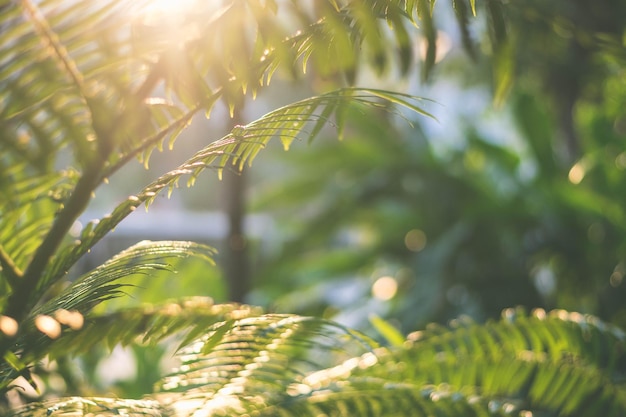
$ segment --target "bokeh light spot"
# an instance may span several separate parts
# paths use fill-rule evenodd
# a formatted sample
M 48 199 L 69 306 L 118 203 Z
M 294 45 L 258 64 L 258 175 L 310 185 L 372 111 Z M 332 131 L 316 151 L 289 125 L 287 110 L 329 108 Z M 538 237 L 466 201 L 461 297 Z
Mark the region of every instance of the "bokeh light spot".
M 622 170 L 626 169 L 626 152 L 622 152 L 616 157 L 615 162 L 616 167 L 620 170 Z
M 56 320 L 50 316 L 46 315 L 38 315 L 35 319 L 35 325 L 37 329 L 52 339 L 55 339 L 59 337 L 61 333 L 61 324 Z
M 77 238 L 80 234 L 83 228 L 83 226 L 81 222 L 77 220 L 72 224 L 72 225 L 69 231 L 70 236 Z
M 406 246 L 410 251 L 417 252 L 422 251 L 425 247 L 427 242 L 427 238 L 425 233 L 421 230 L 417 229 L 412 229 L 405 235 L 404 242 Z
M 609 279 L 610 283 L 611 286 L 615 288 L 620 286 L 622 284 L 624 276 L 620 271 L 614 271 L 611 275 Z
M 372 293 L 375 298 L 385 301 L 392 299 L 396 294 L 398 289 L 398 285 L 396 280 L 392 277 L 388 276 L 383 276 L 375 281 L 372 287 Z
M 568 176 L 568 178 L 571 183 L 576 185 L 580 183 L 583 179 L 586 173 L 585 169 L 581 163 L 579 162 L 574 165 L 570 170 Z
M 4 333 L 7 336 L 12 337 L 17 333 L 18 329 L 18 324 L 16 320 L 8 316 L 0 315 L 0 332 Z
M 64 309 L 60 309 L 55 312 L 55 319 L 60 323 L 65 325 L 69 327 L 73 330 L 78 330 L 82 328 L 84 323 L 84 317 L 80 312 L 76 311 L 69 311 Z

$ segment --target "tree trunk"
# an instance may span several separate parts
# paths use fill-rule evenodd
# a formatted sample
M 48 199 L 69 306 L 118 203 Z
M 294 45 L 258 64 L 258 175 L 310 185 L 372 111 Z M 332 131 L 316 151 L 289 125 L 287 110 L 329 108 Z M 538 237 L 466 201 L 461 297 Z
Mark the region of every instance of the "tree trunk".
M 250 288 L 250 276 L 247 248 L 247 239 L 244 233 L 244 221 L 246 213 L 246 201 L 245 197 L 246 181 L 246 176 L 244 172 L 236 172 L 231 166 L 224 170 L 224 207 L 228 220 L 228 232 L 223 246 L 225 261 L 224 271 L 228 287 L 228 295 L 230 300 L 234 302 L 243 302 Z M 233 122 L 238 125 L 241 118 L 240 109 L 235 112 Z

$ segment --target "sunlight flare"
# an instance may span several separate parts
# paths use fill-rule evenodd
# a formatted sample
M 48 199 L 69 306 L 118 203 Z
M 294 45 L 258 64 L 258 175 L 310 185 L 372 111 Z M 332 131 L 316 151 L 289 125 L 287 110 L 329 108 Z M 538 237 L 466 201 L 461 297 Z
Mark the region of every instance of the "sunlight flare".
M 152 18 L 164 18 L 162 17 L 174 18 L 182 15 L 191 13 L 198 5 L 196 0 L 146 0 L 148 1 L 141 2 L 137 9 L 137 14 L 143 14 L 147 17 Z
M 134 23 L 134 36 L 144 42 L 149 39 L 152 42 L 163 42 L 174 45 L 186 42 L 197 37 L 199 32 L 198 22 L 194 20 L 194 15 L 198 15 L 201 4 L 196 0 L 147 0 L 133 5 L 130 13 L 133 17 Z

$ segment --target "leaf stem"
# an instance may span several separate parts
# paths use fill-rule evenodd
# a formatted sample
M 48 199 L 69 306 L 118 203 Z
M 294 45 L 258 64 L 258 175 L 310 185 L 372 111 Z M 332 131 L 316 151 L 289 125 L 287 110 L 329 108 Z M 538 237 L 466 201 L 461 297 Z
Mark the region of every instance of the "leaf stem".
M 43 39 L 46 39 L 58 59 L 82 95 L 86 100 L 90 95 L 86 91 L 83 77 L 74 61 L 73 61 L 64 45 L 59 40 L 58 35 L 54 32 L 38 7 L 30 0 L 20 0 L 28 16 L 31 20 Z
M 87 206 L 93 191 L 99 182 L 100 174 L 105 159 L 99 158 L 98 162 L 80 178 L 72 194 L 63 208 L 58 214 L 50 230 L 37 250 L 10 297 L 4 314 L 20 322 L 24 319 L 36 301 L 31 299 L 31 295 L 36 293 L 41 284 L 41 278 L 46 267 L 74 222 Z
M 189 122 L 192 117 L 196 115 L 202 106 L 201 105 L 197 105 L 167 126 L 154 134 L 141 140 L 139 145 L 130 151 L 121 156 L 119 160 L 102 172 L 101 176 L 101 180 L 109 177 L 112 175 L 132 159 L 136 157 L 141 152 L 165 137 L 169 133 L 176 128 Z

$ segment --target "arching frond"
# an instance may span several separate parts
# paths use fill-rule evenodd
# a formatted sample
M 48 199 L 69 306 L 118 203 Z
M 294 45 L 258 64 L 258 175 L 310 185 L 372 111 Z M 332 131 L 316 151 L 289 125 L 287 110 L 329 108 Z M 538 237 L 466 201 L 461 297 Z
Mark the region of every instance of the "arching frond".
M 72 355 L 83 354 L 98 346 L 104 346 L 111 349 L 117 345 L 127 346 L 133 343 L 156 344 L 171 336 L 176 335 L 182 344 L 186 344 L 204 334 L 217 323 L 230 322 L 246 318 L 259 316 L 264 312 L 260 308 L 251 306 L 234 304 L 215 304 L 210 297 L 192 297 L 172 301 L 157 305 L 148 305 L 103 313 L 89 313 L 84 316 L 84 324 L 79 330 L 65 327 L 61 337 L 49 342 L 45 350 L 51 359 Z
M 23 357 L 19 362 L 39 360 L 45 356 L 52 360 L 62 357 L 85 354 L 97 346 L 104 346 L 111 349 L 117 345 L 127 346 L 132 343 L 155 344 L 161 342 L 166 338 L 175 335 L 185 344 L 205 333 L 210 327 L 219 322 L 238 320 L 248 317 L 260 316 L 263 311 L 259 308 L 245 305 L 227 304 L 215 304 L 209 297 L 193 297 L 160 304 L 123 309 L 108 313 L 86 313 L 74 318 L 74 324 L 68 318 L 68 309 L 57 309 L 48 316 L 58 321 L 62 328 L 60 333 L 54 339 L 38 330 L 34 329 L 18 343 L 22 345 Z M 0 386 L 4 387 L 20 374 L 20 368 L 6 364 L 0 370 Z M 76 320 L 82 325 L 76 325 Z
M 178 391 L 197 398 L 200 392 L 212 394 L 227 385 L 232 388 L 239 383 L 243 384 L 240 391 L 253 391 L 260 394 L 270 386 L 280 385 L 282 380 L 288 381 L 294 378 L 298 378 L 330 361 L 333 356 L 348 357 L 358 352 L 371 351 L 376 344 L 366 336 L 333 322 L 318 318 L 279 314 L 228 320 L 212 326 L 206 336 L 191 344 L 179 352 L 182 362 L 181 369 L 163 379 L 162 389 L 169 392 Z
M 172 32 L 166 22 L 149 23 L 144 13 L 148 2 L 135 2 L 131 8 L 121 0 L 109 0 L 93 5 L 85 2 L 71 3 L 54 0 L 42 3 L 25 0 L 4 4 L 0 21 L 5 41 L 0 50 L 0 92 L 3 138 L 0 147 L 13 161 L 22 158 L 29 168 L 23 179 L 31 182 L 44 178 L 37 170 L 52 171 L 59 149 L 70 146 L 78 165 L 75 173 L 60 180 L 41 216 L 34 206 L 29 205 L 21 220 L 26 232 L 37 228 L 36 239 L 17 239 L 27 232 L 12 235 L 21 247 L 11 248 L 12 242 L 0 241 L 7 259 L 25 271 L 37 246 L 47 234 L 51 238 L 37 259 L 50 259 L 78 213 L 73 213 L 85 206 L 94 188 L 132 157 L 141 156 L 147 163 L 151 150 L 168 140 L 173 141 L 198 111 L 209 110 L 222 95 L 231 107 L 238 105 L 248 85 L 258 86 L 278 67 L 293 68 L 296 61 L 309 62 L 323 73 L 353 72 L 363 46 L 382 69 L 387 50 L 398 49 L 405 71 L 410 58 L 410 39 L 402 21 L 415 22 L 414 16 L 423 2 L 333 2 L 331 7 L 307 12 L 305 8 L 281 9 L 273 2 L 246 1 L 229 3 L 222 9 L 206 4 L 181 17 L 178 27 L 189 28 L 184 33 Z M 248 131 L 241 137 L 237 130 L 207 151 L 221 157 L 213 158 L 218 171 L 230 158 L 238 164 L 252 160 L 269 134 L 279 133 L 286 146 L 300 131 L 300 124 L 313 121 L 312 138 L 333 112 L 341 132 L 340 105 L 333 102 L 339 94 L 330 92 L 315 103 L 301 103 L 300 108 L 283 108 L 285 118 L 275 113 L 246 127 Z M 95 234 L 81 237 L 82 245 L 66 247 L 41 280 L 39 267 L 29 271 L 26 282 L 53 283 L 105 233 L 136 206 L 132 198 L 108 219 L 86 230 Z M 163 186 L 170 186 L 180 175 L 170 173 L 136 198 L 146 201 Z M 302 31 L 293 34 L 280 13 L 292 14 L 303 23 Z M 393 95 L 405 105 L 412 99 L 398 94 L 360 90 L 388 102 Z M 204 169 L 206 154 L 194 167 L 184 166 L 179 172 L 187 170 L 195 174 Z M 393 26 L 394 35 L 390 39 L 380 27 L 385 21 Z M 363 97 L 352 91 L 342 101 L 364 102 Z M 53 222 L 51 214 L 62 209 L 62 215 Z M 53 234 L 45 224 L 60 224 Z M 317 116 L 311 112 L 320 107 L 325 107 Z M 24 138 L 28 139 L 29 149 L 23 149 Z M 164 93 L 156 93 L 158 87 L 164 87 Z M 38 182 L 39 189 L 49 183 Z M 20 303 L 25 303 L 20 289 Z
M 132 7 L 120 0 L 108 0 L 94 5 L 82 2 L 69 4 L 58 0 L 40 3 L 26 1 L 6 3 L 0 23 L 5 41 L 0 53 L 0 81 L 4 106 L 0 111 L 9 135 L 20 125 L 20 132 L 42 142 L 42 150 L 71 144 L 78 161 L 87 166 L 94 149 L 114 145 L 132 153 L 147 148 L 145 141 L 166 128 L 171 139 L 177 136 L 168 122 L 154 114 L 154 108 L 144 101 L 155 93 L 155 88 L 164 84 L 167 94 L 178 97 L 181 109 L 197 111 L 203 107 L 209 112 L 215 101 L 214 94 L 224 94 L 230 107 L 238 105 L 249 85 L 255 91 L 279 66 L 292 72 L 296 61 L 308 62 L 324 75 L 340 72 L 354 73 L 361 54 L 368 54 L 370 62 L 381 70 L 387 65 L 389 51 L 397 51 L 404 73 L 408 70 L 412 52 L 411 41 L 403 22 L 416 23 L 415 15 L 421 19 L 428 43 L 426 67 L 430 67 L 434 58 L 435 32 L 431 17 L 433 1 L 357 1 L 333 2 L 331 6 L 316 8 L 314 14 L 307 14 L 307 8 L 296 5 L 292 9 L 256 0 L 229 3 L 221 9 L 209 4 L 197 4 L 192 13 L 181 14 L 176 22 L 170 22 L 165 15 L 148 19 L 150 2 L 133 2 Z M 285 13 L 302 23 L 299 33 L 292 33 L 292 26 L 284 22 Z M 393 36 L 388 36 L 384 27 L 386 21 L 392 28 Z M 114 164 L 119 153 L 109 152 Z M 498 23 L 496 33 L 503 33 Z M 96 143 L 108 140 L 110 144 Z
M 74 397 L 51 401 L 41 404 L 34 404 L 15 411 L 11 415 L 15 417 L 39 417 L 60 416 L 69 417 L 90 416 L 94 415 L 103 416 L 120 416 L 137 417 L 142 416 L 161 417 L 172 416 L 171 412 L 165 405 L 153 400 L 135 400 L 104 398 L 90 398 Z
M 294 391 L 303 390 L 301 394 L 282 403 L 264 408 L 249 414 L 253 416 L 293 416 L 314 417 L 322 415 L 331 417 L 350 416 L 397 416 L 428 417 L 432 416 L 453 417 L 465 416 L 472 417 L 520 416 L 521 405 L 505 401 L 495 401 L 472 394 L 468 395 L 462 392 L 452 390 L 446 386 L 422 386 L 405 383 L 392 384 L 387 381 L 368 378 L 361 381 L 342 382 L 308 392 L 309 387 L 294 386 Z
M 126 280 L 137 274 L 145 274 L 159 270 L 173 270 L 172 266 L 166 262 L 191 256 L 201 257 L 210 262 L 214 252 L 212 248 L 192 242 L 157 242 L 145 241 L 134 245 L 72 283 L 63 291 L 32 311 L 21 325 L 12 342 L 12 350 L 20 354 L 20 363 L 29 363 L 56 352 L 65 354 L 77 349 L 84 352 L 83 347 L 89 347 L 113 334 L 109 340 L 111 344 L 127 342 L 141 333 L 129 333 L 133 331 L 139 332 L 139 328 L 150 324 L 159 325 L 150 321 L 149 317 L 160 315 L 151 310 L 142 320 L 139 316 L 141 312 L 130 312 L 125 314 L 135 318 L 134 322 L 130 321 L 126 327 L 122 326 L 120 332 L 107 334 L 106 319 L 95 320 L 97 326 L 93 328 L 94 323 L 86 325 L 94 332 L 75 332 L 82 328 L 84 322 L 91 319 L 90 312 L 99 303 L 123 295 L 125 287 L 130 284 Z M 19 367 L 3 362 L 0 366 L 0 387 L 4 387 L 22 371 Z M 42 317 L 49 322 L 51 327 L 41 324 Z M 86 338 L 73 346 L 70 344 L 78 339 Z M 190 327 L 189 319 L 182 323 Z M 44 292 L 47 286 L 43 286 L 39 291 Z M 119 325 L 119 320 L 109 323 Z M 157 326 L 152 331 L 161 329 Z M 91 337 L 92 343 L 88 343 Z
M 191 176 L 190 185 L 200 173 L 208 168 L 216 169 L 219 173 L 230 166 L 241 171 L 246 163 L 250 164 L 271 139 L 279 138 L 287 149 L 294 139 L 312 140 L 325 124 L 333 124 L 340 132 L 344 127 L 340 115 L 341 111 L 348 106 L 360 106 L 364 108 L 373 108 L 400 114 L 399 109 L 392 106 L 402 107 L 426 116 L 432 116 L 419 105 L 424 99 L 406 94 L 366 88 L 346 88 L 318 96 L 305 99 L 272 111 L 259 119 L 245 126 L 236 126 L 228 135 L 204 148 L 179 167 L 161 176 L 136 195 L 131 196 L 115 208 L 111 214 L 97 222 L 91 222 L 82 230 L 80 238 L 77 244 L 65 247 L 45 274 L 44 282 L 54 282 L 63 276 L 70 267 L 96 243 L 143 203 L 150 204 L 159 193 L 167 188 L 171 192 L 183 175 Z
M 234 314 L 210 326 L 207 334 L 180 350 L 181 366 L 162 380 L 162 392 L 154 396 L 156 413 L 168 406 L 172 415 L 320 416 L 388 415 L 395 416 L 507 416 L 622 416 L 626 410 L 624 379 L 624 335 L 592 317 L 560 312 L 530 316 L 508 311 L 503 320 L 482 325 L 466 323 L 449 328 L 437 327 L 413 336 L 401 347 L 370 349 L 367 339 L 344 328 L 320 319 L 281 315 L 267 315 L 238 318 Z M 33 414 L 47 410 L 77 409 L 76 401 L 98 401 L 90 399 L 59 400 L 57 409 L 51 403 L 30 407 Z M 338 365 L 324 368 L 324 363 L 339 361 L 361 343 L 366 353 L 352 357 Z M 102 407 L 103 416 L 114 411 Z
M 591 317 L 557 311 L 546 316 L 543 312 L 530 316 L 508 309 L 503 320 L 482 325 L 460 321 L 452 328 L 437 327 L 412 335 L 403 349 L 378 350 L 375 357 L 366 356 L 357 361 L 349 361 L 337 368 L 311 375 L 304 380 L 310 385 L 324 387 L 338 383 L 335 375 L 358 380 L 377 378 L 392 386 L 409 382 L 418 386 L 445 384 L 453 389 L 524 406 L 532 410 L 549 410 L 556 415 L 586 416 L 601 415 L 620 416 L 626 411 L 626 387 L 623 382 L 626 363 L 623 347 L 626 339 L 622 332 Z
M 93 306 L 117 294 L 102 291 L 102 287 L 134 274 L 147 272 L 157 269 L 169 269 L 168 259 L 182 258 L 192 256 L 201 257 L 213 264 L 212 255 L 216 254 L 213 248 L 195 242 L 179 241 L 142 241 L 123 251 L 100 266 L 75 281 L 60 294 L 51 300 L 34 310 L 32 314 L 47 314 L 59 308 L 87 311 L 91 310 Z M 41 291 L 46 288 L 48 283 L 44 282 Z

